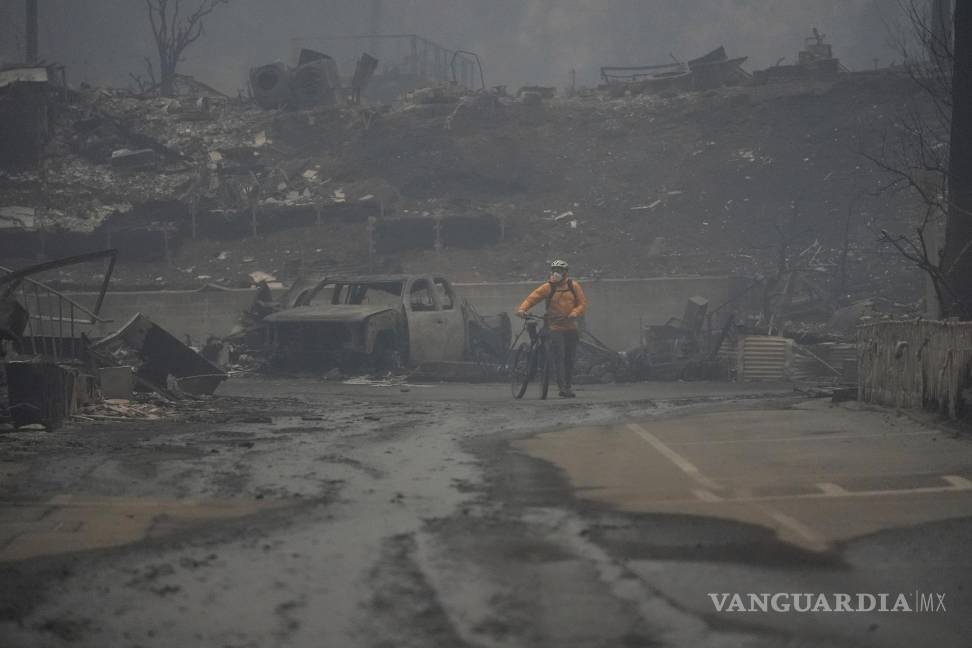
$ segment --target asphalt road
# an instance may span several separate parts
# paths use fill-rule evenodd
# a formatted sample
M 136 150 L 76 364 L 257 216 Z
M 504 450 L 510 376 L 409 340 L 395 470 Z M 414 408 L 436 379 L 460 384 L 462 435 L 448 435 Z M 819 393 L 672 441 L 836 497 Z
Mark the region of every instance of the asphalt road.
M 805 398 L 788 385 L 681 383 L 587 387 L 576 401 L 511 400 L 501 385 L 330 384 L 314 380 L 230 380 L 205 414 L 172 421 L 81 425 L 57 431 L 0 433 L 0 646 L 913 646 L 967 646 L 972 628 L 972 441 L 962 434 L 891 412 Z M 933 610 L 924 612 L 719 612 L 709 595 L 788 594 L 884 594 L 914 596 L 927 594 Z

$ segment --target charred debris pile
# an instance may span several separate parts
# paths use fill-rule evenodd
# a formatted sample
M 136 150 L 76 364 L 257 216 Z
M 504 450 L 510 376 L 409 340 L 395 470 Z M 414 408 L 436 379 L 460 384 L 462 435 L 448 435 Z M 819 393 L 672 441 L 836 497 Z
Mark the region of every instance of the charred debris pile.
M 745 299 L 701 329 L 698 302 L 663 326 L 645 330 L 641 346 L 619 355 L 592 337 L 584 342 L 583 371 L 595 381 L 648 377 L 695 378 L 770 369 L 774 377 L 794 370 L 792 342 L 832 345 L 803 353 L 810 364 L 844 376 L 846 330 L 859 320 L 919 312 L 921 287 L 901 255 L 877 243 L 876 231 L 903 227 L 916 205 L 903 194 L 881 191 L 885 176 L 860 155 L 893 128 L 896 107 L 919 93 L 897 69 L 849 74 L 817 33 L 807 39 L 796 64 L 749 74 L 721 47 L 687 63 L 603 68 L 598 88 L 487 87 L 479 60 L 460 59 L 462 74 L 449 79 L 444 55 L 429 70 L 375 74 L 379 63 L 365 54 L 345 78 L 329 56 L 304 49 L 293 65 L 271 64 L 252 69 L 249 96 L 229 97 L 189 77 L 178 77 L 175 96 L 162 97 L 109 88 L 71 87 L 57 67 L 20 67 L 0 71 L 0 126 L 8 146 L 0 162 L 0 254 L 21 269 L 33 260 L 118 249 L 114 287 L 246 286 L 279 279 L 293 285 L 300 277 L 443 271 L 456 281 L 538 278 L 549 258 L 568 257 L 584 278 L 722 274 L 752 277 Z M 82 324 L 75 313 L 65 317 L 59 287 L 92 287 L 89 271 L 64 263 L 41 290 L 54 292 L 28 309 L 27 320 L 11 305 L 9 336 L 20 353 L 59 360 L 54 340 L 72 339 L 69 356 L 106 381 L 130 379 L 165 399 L 189 390 L 211 391 L 225 373 L 135 312 L 130 321 L 77 346 L 80 335 L 24 330 L 25 325 Z M 484 341 L 508 336 L 508 324 L 484 320 L 464 308 L 456 323 L 457 357 L 501 366 L 500 351 L 482 356 Z M 224 346 L 258 365 L 268 329 L 254 321 L 237 339 L 213 340 L 212 360 Z M 403 324 L 388 315 L 387 336 L 363 341 L 366 351 L 393 363 Z M 746 351 L 744 333 L 783 333 Z M 368 83 L 378 84 L 382 101 L 368 100 Z M 411 313 L 406 290 L 395 307 Z M 27 338 L 51 347 L 26 349 Z M 727 347 L 740 361 L 726 360 Z
M 180 403 L 193 402 L 212 394 L 228 374 L 139 312 L 123 323 L 103 318 L 101 311 L 117 258 L 117 250 L 109 249 L 52 260 L 15 270 L 0 266 L 0 427 L 37 425 L 52 430 L 73 416 L 89 421 L 122 418 L 159 418 L 161 412 L 170 412 Z M 43 282 L 46 275 L 60 269 L 83 265 L 89 272 L 101 262 L 99 291 L 93 303 L 82 303 Z
M 904 196 L 877 192 L 881 175 L 854 152 L 891 123 L 894 108 L 908 92 L 906 76 L 895 72 L 847 74 L 817 35 L 802 51 L 797 65 L 749 75 L 722 47 L 689 62 L 631 68 L 605 68 L 599 88 L 489 87 L 466 67 L 460 81 L 402 87 L 384 103 L 369 103 L 354 86 L 376 63 L 363 56 L 353 77 L 327 57 L 305 50 L 292 67 L 276 64 L 251 70 L 252 97 L 229 97 L 183 76 L 176 97 L 143 96 L 125 90 L 83 87 L 52 92 L 50 115 L 34 162 L 8 161 L 0 173 L 0 251 L 7 258 L 63 255 L 110 246 L 121 250 L 117 283 L 132 287 L 197 287 L 201 284 L 242 285 L 255 269 L 288 281 L 311 269 L 419 271 L 433 266 L 451 271 L 457 280 L 534 278 L 548 258 L 568 256 L 591 277 L 643 277 L 676 274 L 780 274 L 781 258 L 793 258 L 805 249 L 838 294 L 871 297 L 903 266 L 893 251 L 875 246 L 874 231 L 904 217 L 914 207 Z M 5 89 L 31 85 L 24 78 Z
M 29 122 L 31 135 L 15 141 L 17 155 L 6 156 L 0 169 L 0 253 L 9 258 L 52 257 L 110 246 L 119 249 L 125 267 L 146 262 L 173 266 L 183 245 L 191 241 L 231 250 L 280 231 L 311 227 L 325 228 L 338 258 L 325 261 L 363 268 L 369 258 L 414 248 L 475 247 L 497 243 L 503 235 L 499 219 L 472 206 L 461 210 L 402 208 L 399 189 L 367 169 L 349 169 L 347 151 L 364 146 L 393 108 L 386 106 L 362 107 L 360 96 L 378 61 L 363 54 L 349 88 L 343 88 L 332 58 L 304 49 L 295 69 L 277 64 L 252 69 L 253 96 L 232 98 L 188 77 L 178 77 L 176 97 L 156 97 L 119 89 L 59 86 L 55 93 L 46 68 L 13 69 L 1 88 L 4 110 L 17 116 L 17 124 L 7 123 L 11 134 Z M 453 103 L 476 94 L 454 83 L 410 93 L 406 105 Z M 164 284 L 195 283 L 199 272 L 186 276 Z M 235 263 L 247 263 L 245 254 L 235 254 Z

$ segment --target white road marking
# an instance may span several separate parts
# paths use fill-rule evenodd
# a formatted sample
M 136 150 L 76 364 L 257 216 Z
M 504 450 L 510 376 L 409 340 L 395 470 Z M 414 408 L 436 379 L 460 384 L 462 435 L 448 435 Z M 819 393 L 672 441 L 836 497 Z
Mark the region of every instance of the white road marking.
M 815 484 L 817 487 L 823 494 L 834 497 L 838 497 L 847 495 L 848 491 L 842 487 L 836 484 L 828 482 L 823 482 Z
M 696 489 L 692 491 L 696 496 L 699 500 L 709 502 L 719 502 L 724 501 L 722 497 L 708 490 L 702 489 Z
M 736 497 L 725 497 L 713 491 L 725 492 L 721 485 L 704 475 L 695 465 L 641 425 L 631 422 L 626 426 L 703 488 L 691 489 L 696 500 L 680 500 L 722 504 L 748 504 L 766 516 L 807 547 L 823 551 L 829 544 L 824 537 L 802 522 L 769 506 L 769 502 L 831 498 L 854 498 L 954 493 L 972 491 L 972 480 L 956 475 L 945 475 L 940 478 L 949 485 L 903 489 L 850 491 L 835 483 L 829 482 L 816 483 L 817 492 L 791 495 L 752 496 L 749 491 L 736 492 Z M 802 441 L 812 441 L 882 437 L 920 436 L 941 433 L 933 429 L 913 433 L 891 434 L 853 434 L 818 436 L 804 436 L 689 442 L 673 442 L 672 446 L 705 445 L 727 443 L 748 443 Z M 663 500 L 665 504 L 678 504 L 679 500 Z
M 780 442 L 822 441 L 871 438 L 890 438 L 920 436 L 942 434 L 936 430 L 923 430 L 915 432 L 890 434 L 886 433 L 858 434 L 808 435 L 778 437 L 757 437 L 741 439 L 728 439 L 693 441 L 669 442 L 672 446 L 713 445 L 755 443 Z
M 962 493 L 972 491 L 972 481 L 962 477 L 949 475 L 941 478 L 950 484 L 946 486 L 919 487 L 908 489 L 869 490 L 863 491 L 849 491 L 836 485 L 831 485 L 844 492 L 839 492 L 834 489 L 823 490 L 819 492 L 785 495 L 748 496 L 744 495 L 744 491 L 736 491 L 736 497 L 721 497 L 718 501 L 728 504 L 739 503 L 751 503 L 781 501 L 844 498 L 856 498 L 934 494 Z M 658 501 L 667 504 L 689 503 L 695 500 L 677 499 Z M 692 492 L 698 497 L 697 491 Z
M 972 481 L 960 476 L 954 475 L 943 475 L 942 479 L 951 485 L 957 490 L 972 490 Z
M 657 451 L 671 462 L 688 476 L 708 490 L 723 490 L 719 484 L 703 475 L 696 466 L 669 447 L 663 442 L 639 424 L 631 423 L 627 427 L 636 434 L 651 445 Z
M 767 508 L 765 512 L 776 522 L 801 538 L 810 546 L 816 548 L 823 548 L 828 545 L 824 538 L 802 523 L 790 516 Z

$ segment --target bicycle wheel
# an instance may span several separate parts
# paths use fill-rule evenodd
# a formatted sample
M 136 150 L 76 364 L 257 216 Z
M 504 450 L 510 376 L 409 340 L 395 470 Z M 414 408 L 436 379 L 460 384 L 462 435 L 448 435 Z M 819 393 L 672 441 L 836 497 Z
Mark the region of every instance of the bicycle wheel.
M 538 350 L 538 365 L 537 369 L 539 372 L 539 396 L 541 400 L 546 399 L 548 395 L 550 380 L 550 376 L 553 369 L 552 357 L 549 344 L 545 342 Z
M 528 344 L 523 343 L 512 352 L 509 368 L 511 391 L 514 398 L 518 399 L 522 398 L 526 391 L 530 380 L 530 348 Z

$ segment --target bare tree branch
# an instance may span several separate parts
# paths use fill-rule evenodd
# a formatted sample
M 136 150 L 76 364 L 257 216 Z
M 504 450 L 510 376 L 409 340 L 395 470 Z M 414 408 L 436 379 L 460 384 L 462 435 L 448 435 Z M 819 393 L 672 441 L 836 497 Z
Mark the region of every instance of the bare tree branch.
M 185 50 L 204 34 L 204 20 L 220 6 L 229 4 L 230 0 L 199 0 L 194 10 L 183 17 L 183 3 L 190 0 L 145 0 L 150 23 L 158 52 L 160 71 L 159 85 L 163 94 L 171 94 L 173 81 L 178 64 L 182 61 Z

